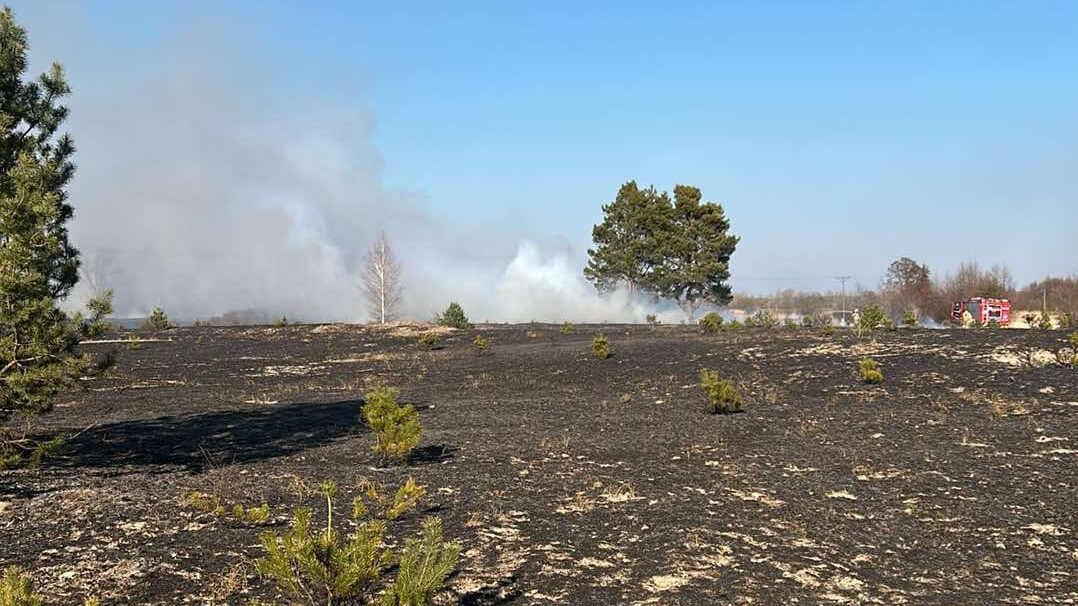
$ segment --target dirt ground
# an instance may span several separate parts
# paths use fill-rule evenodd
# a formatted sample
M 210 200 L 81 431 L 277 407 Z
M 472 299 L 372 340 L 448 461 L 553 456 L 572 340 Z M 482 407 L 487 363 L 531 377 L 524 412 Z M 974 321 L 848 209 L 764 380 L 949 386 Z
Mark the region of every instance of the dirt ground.
M 579 326 L 572 336 L 551 325 L 495 326 L 442 334 L 442 349 L 421 351 L 414 329 L 329 325 L 243 328 L 184 328 L 140 336 L 141 344 L 99 343 L 87 348 L 121 354 L 115 374 L 64 396 L 36 427 L 42 436 L 85 429 L 41 469 L 0 472 L 0 563 L 32 571 L 38 587 L 58 604 L 74 604 L 92 593 L 108 604 L 237 604 L 275 596 L 275 587 L 252 571 L 260 531 L 285 528 L 292 507 L 318 502 L 302 488 L 328 478 L 340 483 L 342 510 L 365 479 L 393 487 L 410 475 L 430 490 L 419 511 L 404 518 L 393 542 L 413 532 L 425 515 L 438 515 L 463 548 L 460 564 L 438 604 L 505 604 L 1074 604 L 1078 600 L 1078 370 L 1054 361 L 1065 340 L 1061 332 L 1005 330 L 897 330 L 859 338 L 850 332 L 759 330 L 705 335 L 683 326 Z M 419 410 L 425 434 L 408 465 L 381 466 L 358 414 L 364 393 L 380 382 L 396 386 Z M 748 403 L 742 414 L 708 415 L 697 378 L 703 368 L 733 379 Z M 241 522 L 191 507 L 186 498 L 194 490 L 216 495 L 226 503 L 270 504 L 272 518 L 264 524 Z M 861 384 L 855 366 L 867 354 L 879 361 L 886 379 L 880 387 Z M 599 332 L 610 338 L 614 355 L 605 361 L 590 357 L 590 341 Z M 470 344 L 476 333 L 490 337 L 490 352 L 479 356 Z

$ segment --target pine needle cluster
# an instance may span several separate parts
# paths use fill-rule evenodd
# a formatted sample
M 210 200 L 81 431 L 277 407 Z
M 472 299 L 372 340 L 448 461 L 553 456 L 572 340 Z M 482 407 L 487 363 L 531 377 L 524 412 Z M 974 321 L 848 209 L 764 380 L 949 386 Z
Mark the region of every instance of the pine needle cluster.
M 865 357 L 860 362 L 859 370 L 863 382 L 871 384 L 879 384 L 883 382 L 883 376 L 878 363 L 871 358 Z
M 270 532 L 261 535 L 261 543 L 267 555 L 255 563 L 260 573 L 274 580 L 283 593 L 312 605 L 351 603 L 357 599 L 368 604 L 379 603 L 384 606 L 426 606 L 451 572 L 460 554 L 460 544 L 445 541 L 441 520 L 435 518 L 425 521 L 419 537 L 407 539 L 398 554 L 384 546 L 388 522 L 414 509 L 426 490 L 410 478 L 389 500 L 372 485 L 352 502 L 354 530 L 345 537 L 333 527 L 333 501 L 338 489 L 335 482 L 323 482 L 318 490 L 326 502 L 326 527 L 317 529 L 312 526 L 312 511 L 308 508 L 296 509 L 290 529 L 282 535 Z M 383 579 L 395 563 L 397 573 L 393 581 L 388 583 Z M 377 592 L 384 589 L 381 597 L 376 599 Z
M 723 318 L 717 312 L 709 312 L 699 321 L 699 325 L 705 332 L 712 333 L 717 333 L 723 325 Z
M 592 346 L 593 355 L 599 359 L 607 359 L 610 355 L 611 346 L 609 342 L 604 335 L 598 335 L 593 339 Z
M 742 410 L 743 402 L 741 396 L 730 380 L 720 378 L 719 372 L 711 370 L 703 370 L 700 374 L 700 387 L 707 397 L 710 412 L 714 414 L 736 412 Z
M 421 427 L 417 413 L 412 405 L 401 405 L 396 402 L 400 390 L 384 386 L 367 395 L 362 410 L 363 418 L 375 433 L 376 439 L 374 450 L 385 457 L 405 460 L 418 443 L 421 432 Z

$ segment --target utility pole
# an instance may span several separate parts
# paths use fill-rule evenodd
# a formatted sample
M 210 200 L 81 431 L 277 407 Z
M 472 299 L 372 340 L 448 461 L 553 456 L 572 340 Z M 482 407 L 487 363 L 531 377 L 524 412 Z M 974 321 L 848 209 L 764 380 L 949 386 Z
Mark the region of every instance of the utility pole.
M 844 325 L 846 321 L 846 291 L 845 287 L 846 283 L 852 276 L 836 276 L 835 279 L 840 281 L 841 285 L 842 293 L 842 321 Z

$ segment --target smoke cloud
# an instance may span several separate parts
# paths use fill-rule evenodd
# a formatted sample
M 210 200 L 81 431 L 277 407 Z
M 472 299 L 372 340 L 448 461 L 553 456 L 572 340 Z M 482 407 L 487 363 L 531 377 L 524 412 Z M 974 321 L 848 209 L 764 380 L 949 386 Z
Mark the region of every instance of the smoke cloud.
M 371 141 L 376 119 L 353 95 L 311 95 L 297 104 L 295 91 L 303 85 L 275 72 L 256 37 L 192 20 L 140 64 L 115 65 L 106 84 L 87 87 L 73 99 L 71 129 L 80 147 L 78 174 L 71 190 L 76 212 L 71 239 L 83 251 L 84 279 L 68 304 L 77 307 L 95 290 L 113 289 L 117 316 L 143 316 L 157 304 L 174 318 L 196 319 L 243 309 L 308 321 L 367 321 L 359 274 L 367 247 L 384 228 L 405 272 L 402 316 L 424 320 L 456 299 L 474 321 L 640 321 L 650 309 L 646 302 L 628 302 L 623 292 L 600 297 L 581 275 L 583 256 L 572 250 L 543 251 L 535 241 L 516 241 L 504 230 L 454 226 L 432 213 L 421 193 L 387 187 L 382 180 L 382 158 Z

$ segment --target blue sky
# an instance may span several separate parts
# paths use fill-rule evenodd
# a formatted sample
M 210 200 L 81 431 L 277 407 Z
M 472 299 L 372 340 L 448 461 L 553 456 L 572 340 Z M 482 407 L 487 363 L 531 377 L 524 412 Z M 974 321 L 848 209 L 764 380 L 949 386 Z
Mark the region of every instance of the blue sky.
M 17 18 L 29 27 L 35 62 L 56 58 L 67 64 L 76 88 L 75 117 L 80 85 L 101 99 L 124 72 L 153 72 L 155 60 L 191 26 L 243 41 L 225 50 L 254 58 L 268 106 L 305 106 L 313 100 L 369 112 L 384 185 L 413 192 L 446 229 L 467 230 L 470 224 L 568 251 L 581 262 L 601 207 L 627 179 L 669 190 L 676 182 L 698 185 L 707 198 L 723 203 L 742 242 L 733 260 L 734 288 L 764 293 L 779 287 L 835 288 L 831 275 L 848 274 L 872 288 L 891 259 L 909 255 L 942 274 L 964 260 L 1008 264 L 1020 282 L 1078 271 L 1078 2 L 615 2 L 361 3 L 357 2 L 13 2 Z

